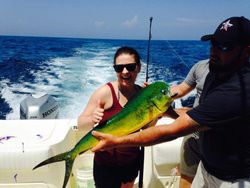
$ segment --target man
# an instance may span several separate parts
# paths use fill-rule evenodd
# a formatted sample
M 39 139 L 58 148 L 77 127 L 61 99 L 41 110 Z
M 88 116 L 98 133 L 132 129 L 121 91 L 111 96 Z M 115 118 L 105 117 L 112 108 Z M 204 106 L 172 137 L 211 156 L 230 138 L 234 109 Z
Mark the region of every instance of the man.
M 214 34 L 203 36 L 201 39 L 205 41 L 210 40 L 212 45 L 210 54 L 209 67 L 210 71 L 205 81 L 204 88 L 198 106 L 181 115 L 172 123 L 166 126 L 162 126 L 152 127 L 130 135 L 122 137 L 118 137 L 93 131 L 93 135 L 100 140 L 99 144 L 91 150 L 96 151 L 114 147 L 135 146 L 146 146 L 168 141 L 192 133 L 196 131 L 200 131 L 200 142 L 201 160 L 196 175 L 192 184 L 192 188 L 209 187 L 250 187 L 250 141 L 249 137 L 250 129 L 250 65 L 249 61 L 250 53 L 250 21 L 243 17 L 231 17 L 219 25 Z
M 179 166 L 181 176 L 180 181 L 179 187 L 182 188 L 190 188 L 198 167 L 198 165 L 201 159 L 200 155 L 199 144 L 198 146 L 199 135 L 198 133 L 194 133 L 189 135 L 185 136 L 182 142 L 180 154 L 180 168 Z M 198 62 L 191 68 L 191 69 L 183 82 L 175 86 L 171 86 L 171 93 L 175 93 L 179 94 L 174 98 L 180 98 L 186 95 L 192 91 L 192 90 L 196 89 L 195 101 L 194 102 L 193 107 L 196 107 L 199 103 L 199 99 L 202 92 L 205 79 L 209 71 L 209 60 L 203 60 Z

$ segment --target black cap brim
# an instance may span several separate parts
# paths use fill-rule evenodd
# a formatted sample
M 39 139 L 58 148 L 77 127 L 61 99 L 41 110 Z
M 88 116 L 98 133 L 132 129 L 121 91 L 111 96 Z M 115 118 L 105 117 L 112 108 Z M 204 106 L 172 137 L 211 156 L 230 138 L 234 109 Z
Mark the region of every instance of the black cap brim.
M 215 37 L 211 34 L 209 35 L 205 35 L 201 37 L 201 41 L 208 41 L 213 39 Z

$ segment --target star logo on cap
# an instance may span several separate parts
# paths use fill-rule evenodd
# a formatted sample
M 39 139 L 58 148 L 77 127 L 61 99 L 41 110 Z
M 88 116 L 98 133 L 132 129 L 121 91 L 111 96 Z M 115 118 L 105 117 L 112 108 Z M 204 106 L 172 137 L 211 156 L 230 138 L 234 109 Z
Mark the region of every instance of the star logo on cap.
M 227 31 L 229 27 L 232 27 L 234 25 L 230 23 L 230 20 L 229 20 L 226 22 L 222 23 L 222 25 L 220 29 L 220 30 L 224 30 Z

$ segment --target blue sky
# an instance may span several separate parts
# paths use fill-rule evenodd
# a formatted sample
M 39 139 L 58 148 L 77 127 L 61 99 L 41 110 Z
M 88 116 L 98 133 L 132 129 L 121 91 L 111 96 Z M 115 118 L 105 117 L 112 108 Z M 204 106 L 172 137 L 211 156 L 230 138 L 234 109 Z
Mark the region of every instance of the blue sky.
M 218 24 L 226 18 L 233 16 L 244 16 L 250 19 L 250 0 L 156 0 L 0 0 L 0 35 L 35 36 L 69 37 L 86 38 L 103 38 L 126 39 L 148 39 L 149 19 L 153 15 L 152 35 L 152 39 L 183 40 L 199 40 L 200 36 L 214 31 Z

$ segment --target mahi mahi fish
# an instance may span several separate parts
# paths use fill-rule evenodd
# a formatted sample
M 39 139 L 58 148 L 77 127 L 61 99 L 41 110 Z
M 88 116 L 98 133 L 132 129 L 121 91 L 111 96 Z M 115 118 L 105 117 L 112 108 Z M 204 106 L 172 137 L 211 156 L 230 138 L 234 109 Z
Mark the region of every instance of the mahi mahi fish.
M 40 167 L 47 164 L 61 161 L 65 161 L 66 168 L 64 182 L 62 187 L 65 188 L 71 173 L 73 164 L 76 157 L 81 154 L 95 146 L 99 142 L 91 133 L 93 130 L 118 136 L 124 136 L 139 130 L 144 127 L 157 118 L 159 118 L 169 107 L 173 101 L 173 98 L 170 93 L 169 85 L 164 82 L 158 81 L 149 85 L 143 89 L 130 100 L 124 107 L 121 111 L 112 117 L 102 125 L 100 124 L 95 127 L 90 131 L 76 144 L 74 148 L 67 152 L 59 154 L 48 159 L 40 163 L 32 169 Z

